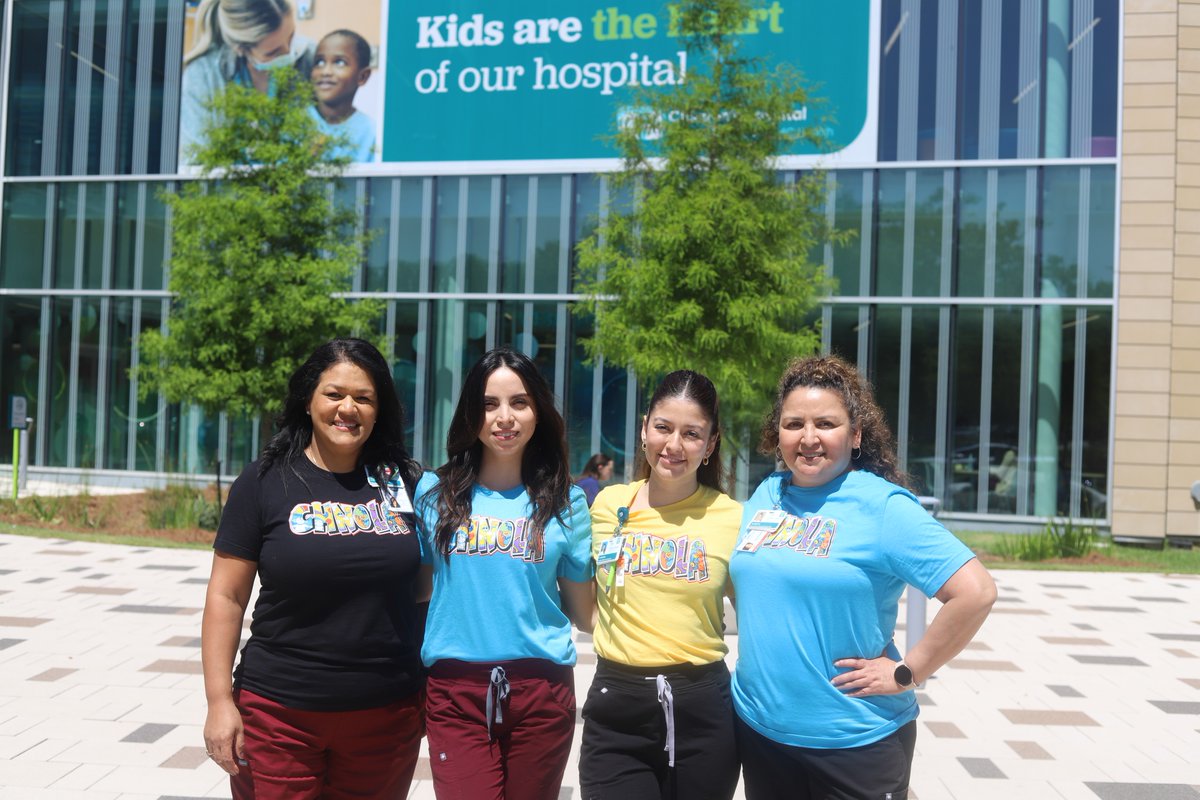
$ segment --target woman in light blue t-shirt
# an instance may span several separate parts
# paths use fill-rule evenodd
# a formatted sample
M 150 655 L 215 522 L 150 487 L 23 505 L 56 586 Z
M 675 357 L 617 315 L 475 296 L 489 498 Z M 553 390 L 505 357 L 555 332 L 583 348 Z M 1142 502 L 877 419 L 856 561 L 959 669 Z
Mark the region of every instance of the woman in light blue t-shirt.
M 555 407 L 552 392 L 535 364 L 525 354 L 502 348 L 487 352 L 468 372 L 447 436 L 448 461 L 418 485 L 417 509 L 426 547 L 422 556 L 432 574 L 432 595 L 421 658 L 429 668 L 426 724 L 436 796 L 477 800 L 557 799 L 576 723 L 573 669 L 576 659 L 570 624 L 590 631 L 594 600 L 590 515 L 583 492 L 570 481 L 564 423 Z
M 896 465 L 893 439 L 868 385 L 854 367 L 834 356 L 795 360 L 782 376 L 772 412 L 763 427 L 759 450 L 774 455 L 787 469 L 768 476 L 745 505 L 742 531 L 729 568 L 738 600 L 739 654 L 732 687 L 747 800 L 862 797 L 906 799 L 916 734 L 917 703 L 912 689 L 961 651 L 977 632 L 996 598 L 995 584 L 970 550 L 923 510 Z M 893 641 L 899 597 L 907 584 L 944 602 L 923 638 L 902 657 Z

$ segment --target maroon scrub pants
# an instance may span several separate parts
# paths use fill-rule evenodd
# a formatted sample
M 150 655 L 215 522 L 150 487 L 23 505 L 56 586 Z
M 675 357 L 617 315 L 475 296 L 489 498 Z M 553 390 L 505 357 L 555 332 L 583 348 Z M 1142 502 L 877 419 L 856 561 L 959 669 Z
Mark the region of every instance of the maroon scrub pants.
M 235 691 L 235 700 L 243 721 L 247 764 L 239 765 L 239 774 L 230 778 L 233 800 L 397 800 L 407 796 L 417 762 L 422 734 L 422 697 L 419 693 L 387 706 L 355 711 L 309 711 L 292 709 L 243 689 Z
M 426 725 L 435 794 L 441 800 L 557 800 L 577 720 L 572 668 L 536 658 L 493 663 L 440 660 L 432 666 L 427 683 Z

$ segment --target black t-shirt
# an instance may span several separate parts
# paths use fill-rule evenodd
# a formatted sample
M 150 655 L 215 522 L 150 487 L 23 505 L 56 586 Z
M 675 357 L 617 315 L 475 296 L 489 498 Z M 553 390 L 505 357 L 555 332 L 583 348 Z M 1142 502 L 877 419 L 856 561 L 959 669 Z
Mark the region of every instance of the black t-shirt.
M 322 470 L 303 457 L 295 463 L 299 478 L 288 465 L 276 463 L 259 479 L 257 462 L 248 465 L 232 486 L 214 545 L 216 551 L 257 562 L 260 590 L 252 615 L 251 634 L 234 675 L 235 685 L 291 708 L 329 711 L 374 708 L 395 702 L 421 689 L 419 650 L 414 634 L 415 610 L 413 587 L 420 560 L 420 545 L 412 517 L 384 510 L 378 489 L 369 485 L 364 469 L 342 475 Z

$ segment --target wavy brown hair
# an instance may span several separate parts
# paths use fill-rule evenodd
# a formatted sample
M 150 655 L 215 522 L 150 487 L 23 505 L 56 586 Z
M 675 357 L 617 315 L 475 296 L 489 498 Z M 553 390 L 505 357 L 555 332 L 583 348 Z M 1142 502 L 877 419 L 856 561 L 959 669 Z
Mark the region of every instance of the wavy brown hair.
M 532 403 L 536 422 L 533 434 L 522 452 L 521 478 L 529 497 L 532 510 L 527 548 L 534 553 L 543 550 L 544 530 L 553 518 L 562 522 L 570 503 L 571 480 L 564 422 L 555 406 L 552 390 L 534 362 L 524 354 L 502 346 L 485 353 L 467 374 L 449 429 L 447 439 L 448 461 L 436 470 L 437 483 L 426 497 L 436 502 L 437 521 L 434 527 L 434 549 L 448 560 L 457 530 L 469 521 L 473 493 L 483 461 L 483 445 L 479 437 L 485 414 L 484 398 L 487 380 L 498 368 L 507 367 L 519 376 Z
M 852 429 L 861 430 L 860 455 L 851 461 L 851 468 L 868 471 L 905 488 L 910 488 L 908 475 L 899 468 L 895 451 L 895 439 L 875 398 L 870 384 L 854 365 L 835 355 L 795 358 L 780 377 L 772 411 L 764 421 L 760 434 L 759 453 L 778 458 L 776 451 L 779 444 L 779 429 L 783 403 L 791 392 L 800 388 L 821 388 L 838 394 L 848 414 Z

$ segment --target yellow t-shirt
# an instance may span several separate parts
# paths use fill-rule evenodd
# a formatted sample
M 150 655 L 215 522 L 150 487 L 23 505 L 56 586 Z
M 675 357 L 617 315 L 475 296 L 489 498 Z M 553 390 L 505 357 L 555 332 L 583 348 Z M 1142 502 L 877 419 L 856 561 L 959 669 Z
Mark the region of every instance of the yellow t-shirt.
M 723 638 L 723 594 L 728 576 L 728 566 L 741 525 L 742 505 L 721 492 L 703 486 L 687 499 L 668 506 L 631 511 L 623 530 L 624 584 L 605 591 L 609 570 L 608 566 L 597 569 L 599 622 L 593 639 L 596 652 L 605 659 L 636 666 L 659 666 L 684 663 L 706 664 L 721 660 L 728 650 Z M 603 541 L 611 537 L 617 522 L 617 508 L 630 504 L 643 481 L 609 487 L 600 492 L 593 504 L 593 556 Z

